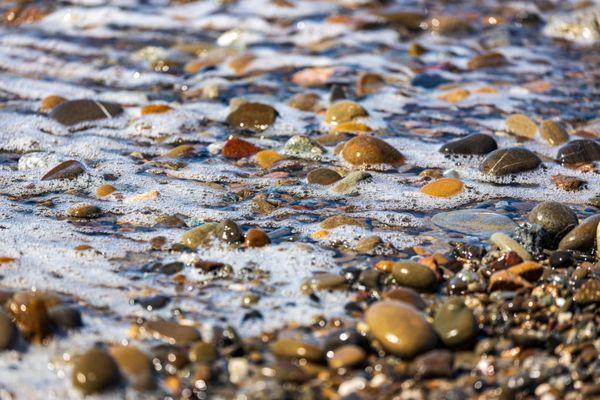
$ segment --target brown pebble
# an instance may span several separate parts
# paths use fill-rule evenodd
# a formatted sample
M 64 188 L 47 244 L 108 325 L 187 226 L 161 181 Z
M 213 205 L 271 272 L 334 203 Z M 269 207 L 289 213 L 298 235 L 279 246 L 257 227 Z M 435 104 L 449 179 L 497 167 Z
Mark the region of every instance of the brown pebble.
M 295 358 L 306 359 L 310 361 L 318 361 L 322 359 L 322 352 L 320 348 L 313 344 L 302 341 L 302 340 L 290 338 L 280 338 L 270 346 L 271 351 L 275 356 L 285 358 Z
M 96 189 L 96 196 L 99 197 L 103 197 L 107 196 L 116 191 L 116 189 L 113 185 L 109 184 L 104 184 L 102 185 Z
M 361 347 L 351 344 L 341 346 L 334 350 L 327 353 L 327 360 L 329 367 L 335 369 L 352 367 L 363 362 L 366 358 L 366 353 Z
M 569 135 L 560 124 L 554 121 L 550 120 L 546 120 L 541 123 L 539 131 L 542 138 L 551 145 L 554 146 L 562 144 L 569 140 Z
M 469 60 L 467 67 L 470 69 L 495 68 L 503 66 L 508 64 L 508 62 L 502 54 L 498 53 L 487 53 L 485 54 L 478 55 Z
M 351 217 L 345 215 L 339 214 L 341 215 L 335 215 L 327 218 L 320 223 L 320 227 L 324 229 L 332 229 L 336 228 L 340 226 L 348 225 L 359 226 L 364 226 L 363 223 Z
M 76 358 L 74 364 L 72 372 L 72 384 L 78 389 L 85 394 L 90 394 L 100 392 L 117 384 L 120 378 L 117 365 L 111 356 L 103 350 L 97 349 L 92 349 L 84 354 Z
M 43 294 L 36 292 L 16 292 L 6 306 L 9 312 L 12 316 L 19 330 L 26 339 L 35 343 L 41 343 L 52 334 L 51 320 L 48 314 L 47 307 Z
M 187 325 L 182 325 L 174 321 L 160 320 L 146 322 L 147 323 L 142 327 L 151 334 L 172 344 L 178 343 L 179 344 L 185 344 L 194 342 L 200 340 L 201 338 L 199 333 L 195 327 Z
M 119 368 L 131 386 L 137 390 L 143 391 L 155 389 L 156 383 L 154 378 L 153 367 L 148 356 L 136 347 L 130 345 L 128 346 L 114 346 L 109 349 L 110 354 L 116 362 Z
M 267 234 L 263 231 L 259 229 L 250 229 L 246 234 L 244 243 L 246 247 L 261 247 L 265 246 L 271 242 Z
M 43 181 L 49 180 L 64 179 L 73 179 L 85 172 L 85 167 L 79 161 L 73 160 L 69 160 L 59 164 L 46 173 L 41 179 Z
M 530 289 L 532 286 L 527 280 L 506 270 L 502 270 L 496 272 L 492 274 L 489 281 L 488 288 L 490 292 L 498 290 L 506 291 L 507 290 L 514 290 L 522 288 Z
M 397 166 L 404 164 L 405 160 L 403 155 L 397 150 L 386 142 L 378 138 L 370 136 L 362 135 L 354 138 L 345 143 L 341 153 L 344 159 L 351 164 L 356 165 L 390 164 Z
M 311 171 L 307 174 L 307 182 L 311 184 L 330 185 L 342 179 L 342 176 L 334 170 L 326 168 L 318 168 Z
M 79 203 L 72 206 L 67 210 L 67 214 L 69 217 L 83 219 L 90 219 L 98 217 L 101 213 L 101 209 L 96 206 L 89 204 L 83 203 Z

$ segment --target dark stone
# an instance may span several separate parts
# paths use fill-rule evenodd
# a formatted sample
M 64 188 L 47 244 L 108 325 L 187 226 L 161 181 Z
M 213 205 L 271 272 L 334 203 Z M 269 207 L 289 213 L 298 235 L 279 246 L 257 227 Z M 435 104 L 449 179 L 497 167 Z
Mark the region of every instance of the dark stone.
M 81 99 L 64 102 L 55 107 L 50 114 L 51 118 L 64 125 L 71 126 L 82 122 L 115 117 L 122 113 L 123 109 L 119 104 L 85 99 Z
M 497 149 L 498 147 L 495 139 L 490 136 L 483 134 L 472 134 L 467 137 L 451 141 L 445 144 L 440 148 L 440 152 L 447 154 L 480 155 L 487 154 Z
M 574 264 L 575 260 L 571 252 L 569 251 L 555 251 L 550 257 L 549 261 L 552 268 L 566 268 L 571 266 Z
M 417 75 L 412 79 L 411 84 L 414 86 L 420 87 L 428 89 L 432 89 L 440 85 L 445 84 L 450 82 L 449 80 L 444 78 L 438 74 L 432 73 L 422 73 Z
M 80 311 L 79 311 L 78 307 L 70 305 L 57 305 L 48 309 L 48 314 L 52 322 L 59 328 L 63 330 L 67 330 L 81 327 L 83 324 Z
M 153 295 L 155 296 L 142 297 L 134 299 L 133 302 L 134 304 L 138 304 L 149 311 L 154 310 L 160 309 L 164 307 L 169 303 L 171 299 L 167 296 L 161 295 Z
M 583 163 L 588 163 L 600 160 L 600 144 L 593 140 L 585 139 L 581 139 L 579 140 L 574 140 L 565 144 L 558 150 L 557 157 L 557 161 L 562 164 Z
M 448 378 L 452 376 L 454 358 L 452 352 L 445 350 L 432 350 L 414 359 L 409 368 L 409 372 L 417 379 L 424 378 L 430 378 L 443 377 Z
M 538 168 L 542 162 L 540 158 L 532 152 L 526 149 L 517 147 L 496 150 L 491 153 L 485 158 L 480 166 L 480 171 L 487 174 L 491 174 L 497 176 L 501 176 L 528 171 Z

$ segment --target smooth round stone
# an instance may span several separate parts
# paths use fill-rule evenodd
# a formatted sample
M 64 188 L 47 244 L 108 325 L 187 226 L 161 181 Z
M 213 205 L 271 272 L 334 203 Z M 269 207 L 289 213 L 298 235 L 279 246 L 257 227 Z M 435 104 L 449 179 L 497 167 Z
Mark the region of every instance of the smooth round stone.
M 430 196 L 435 197 L 445 198 L 454 196 L 460 193 L 464 189 L 464 184 L 460 180 L 452 178 L 442 178 L 429 183 L 422 187 L 420 190 L 423 193 Z
M 310 93 L 300 93 L 295 95 L 289 100 L 288 105 L 291 107 L 299 110 L 308 112 L 315 111 L 318 105 L 320 99 L 318 94 L 309 92 Z
M 234 221 L 230 220 L 226 220 L 219 223 L 215 228 L 214 233 L 217 238 L 222 241 L 229 244 L 239 244 L 243 242 L 243 234 L 240 228 Z
M 550 256 L 549 263 L 552 268 L 567 268 L 574 265 L 575 261 L 573 254 L 569 251 L 556 251 Z
M 124 376 L 132 387 L 139 391 L 151 390 L 156 387 L 152 363 L 147 355 L 136 347 L 131 346 L 114 346 L 109 349 L 110 354 L 116 362 L 120 371 Z
M 48 308 L 48 314 L 52 322 L 59 328 L 63 330 L 67 330 L 81 327 L 83 324 L 80 311 L 76 306 L 68 305 L 59 305 Z
M 195 362 L 210 363 L 217 358 L 217 352 L 215 347 L 212 343 L 200 342 L 195 342 L 190 349 L 189 356 L 190 361 Z
M 318 168 L 310 171 L 307 175 L 307 182 L 311 184 L 330 185 L 342 179 L 342 177 L 339 173 L 334 170 L 326 168 Z
M 439 307 L 434 314 L 433 326 L 437 334 L 444 344 L 450 347 L 455 347 L 467 344 L 475 337 L 477 330 L 477 325 L 472 312 L 465 304 L 463 300 L 459 298 L 451 298 Z
M 10 348 L 12 344 L 13 344 L 17 334 L 17 331 L 14 324 L 11 319 L 4 311 L 5 310 L 0 309 L 0 351 Z
M 364 350 L 360 347 L 355 345 L 350 344 L 348 345 L 344 345 L 334 350 L 327 353 L 327 360 L 329 367 L 334 369 L 345 368 L 351 367 L 361 363 L 366 360 L 366 354 Z
M 436 225 L 445 229 L 458 232 L 469 235 L 473 235 L 481 237 L 488 237 L 492 234 L 499 231 L 509 233 L 517 226 L 510 218 L 504 215 L 495 213 L 489 211 L 474 209 L 466 209 L 439 213 L 433 216 L 431 220 Z
M 375 249 L 375 248 L 383 243 L 383 240 L 377 235 L 370 235 L 361 238 L 356 244 L 354 248 L 355 251 L 362 254 L 371 254 Z
M 416 262 L 410 261 L 401 261 L 394 264 L 392 268 L 392 274 L 399 285 L 408 287 L 422 291 L 429 291 L 433 289 L 437 281 L 435 273 L 429 268 Z
M 46 173 L 41 179 L 43 181 L 49 180 L 66 179 L 74 179 L 85 172 L 85 167 L 79 161 L 73 160 L 69 160 L 59 164 Z
M 218 224 L 216 223 L 206 223 L 198 227 L 193 228 L 182 235 L 180 239 L 180 243 L 191 249 L 195 249 L 201 246 L 205 246 L 209 244 L 215 237 L 214 233 Z
M 355 137 L 344 144 L 341 154 L 346 162 L 355 165 L 363 165 L 388 164 L 398 166 L 404 164 L 405 160 L 404 156 L 397 150 L 386 142 L 378 138 L 371 136 L 363 135 Z
M 324 290 L 334 289 L 344 287 L 348 286 L 347 285 L 346 279 L 340 275 L 329 273 L 322 273 L 308 279 L 302 283 L 301 288 L 304 293 L 311 293 L 315 291 Z
M 180 370 L 191 362 L 188 357 L 188 353 L 183 347 L 168 344 L 162 344 L 152 348 L 152 362 L 156 370 Z
M 600 144 L 593 140 L 585 139 L 578 140 L 574 140 L 565 144 L 558 150 L 557 157 L 557 161 L 562 164 L 587 163 L 600 160 Z
M 283 358 L 299 358 L 311 361 L 318 361 L 322 359 L 322 352 L 320 348 L 314 344 L 308 343 L 298 339 L 288 338 L 280 338 L 270 346 L 271 351 L 275 356 Z
M 572 230 L 559 242 L 558 249 L 561 250 L 590 250 L 594 245 L 596 238 L 597 230 L 600 220 L 600 213 L 587 218 Z
M 496 232 L 490 236 L 490 242 L 500 249 L 502 251 L 507 253 L 512 251 L 516 253 L 522 260 L 526 261 L 531 260 L 531 256 L 528 252 L 523 246 L 513 239 L 507 235 L 500 232 Z
M 175 159 L 180 158 L 188 157 L 192 155 L 195 151 L 195 147 L 193 145 L 187 144 L 183 144 L 175 147 L 163 154 L 163 157 Z
M 181 325 L 177 322 L 164 320 L 148 321 L 144 326 L 144 329 L 154 336 L 167 341 L 173 344 L 182 344 L 191 343 L 202 339 L 196 327 L 185 325 Z
M 227 116 L 226 121 L 227 124 L 234 128 L 258 131 L 262 131 L 266 129 L 275 122 L 277 115 L 277 111 L 269 105 L 259 103 L 245 102 L 241 104 Z
M 435 345 L 437 340 L 436 335 L 432 327 L 422 314 L 414 308 L 404 303 L 390 300 L 376 302 L 370 306 L 365 313 L 365 321 L 374 337 L 380 342 L 386 350 L 398 356 L 403 357 L 410 358 L 432 349 Z
M 350 101 L 345 100 L 341 100 L 336 102 L 330 106 L 327 110 L 325 117 L 325 122 L 334 125 L 352 121 L 356 118 L 368 116 L 367 112 L 360 104 Z
M 246 234 L 244 243 L 246 247 L 263 247 L 271 243 L 270 239 L 267 234 L 263 231 L 259 229 L 250 229 Z
M 358 193 L 357 187 L 358 183 L 369 178 L 372 176 L 370 173 L 363 171 L 352 171 L 343 178 L 331 186 L 331 190 L 334 194 L 345 195 L 354 195 Z
M 72 384 L 78 389 L 85 394 L 90 394 L 100 392 L 118 383 L 120 378 L 118 367 L 112 357 L 104 351 L 99 349 L 92 349 L 87 352 L 76 359 L 72 372 Z
M 469 69 L 497 68 L 508 64 L 508 62 L 502 54 L 493 52 L 475 56 L 469 60 L 467 65 Z
M 398 287 L 388 291 L 384 293 L 382 297 L 385 299 L 400 301 L 411 305 L 416 308 L 420 310 L 424 310 L 427 306 L 427 305 L 420 295 L 412 289 L 404 287 Z
M 65 101 L 54 107 L 49 116 L 63 125 L 70 126 L 83 122 L 109 118 L 112 118 L 122 113 L 123 109 L 119 104 L 92 100 L 84 99 L 79 100 Z
M 16 292 L 7 304 L 7 309 L 12 316 L 20 332 L 26 339 L 37 343 L 41 343 L 52 334 L 52 324 L 47 309 L 47 305 L 45 301 L 44 294 L 37 292 Z
M 67 210 L 67 214 L 69 217 L 83 219 L 90 219 L 98 217 L 102 213 L 99 207 L 90 204 L 84 203 L 79 203 L 72 206 Z
M 505 122 L 506 130 L 511 133 L 518 136 L 529 138 L 533 138 L 537 132 L 537 126 L 530 118 L 523 114 L 513 114 L 507 118 Z
M 569 135 L 562 126 L 558 123 L 554 121 L 550 120 L 546 120 L 541 123 L 539 131 L 542 138 L 548 143 L 553 146 L 559 145 L 568 141 L 569 139 Z
M 356 84 L 356 92 L 359 97 L 367 95 L 375 92 L 385 84 L 385 80 L 381 75 L 374 73 L 361 73 L 357 79 Z
M 567 227 L 578 224 L 578 219 L 576 215 L 569 207 L 557 202 L 543 202 L 534 207 L 529 214 L 528 219 L 532 224 L 537 224 L 543 227 L 547 231 L 551 233 L 557 233 L 562 231 Z
M 510 147 L 512 148 L 499 149 L 492 152 L 484 159 L 480 166 L 480 171 L 486 174 L 501 176 L 533 170 L 539 167 L 542 163 L 540 158 L 532 152 L 526 149 L 517 147 Z
M 116 188 L 112 185 L 108 184 L 104 184 L 102 185 L 96 189 L 96 196 L 100 198 L 103 197 L 107 196 L 111 194 L 116 191 Z
M 448 142 L 440 148 L 440 152 L 447 154 L 472 155 L 482 155 L 490 153 L 498 148 L 497 143 L 493 137 L 483 134 L 472 134 L 467 137 Z

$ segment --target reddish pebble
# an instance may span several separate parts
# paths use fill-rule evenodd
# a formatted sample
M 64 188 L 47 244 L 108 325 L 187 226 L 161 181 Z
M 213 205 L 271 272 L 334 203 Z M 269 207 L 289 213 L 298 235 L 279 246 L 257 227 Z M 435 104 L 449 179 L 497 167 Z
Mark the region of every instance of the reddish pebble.
M 261 149 L 253 144 L 249 142 L 242 139 L 235 137 L 231 137 L 225 144 L 221 151 L 221 156 L 232 159 L 239 159 L 251 156 L 259 152 Z
M 245 247 L 262 247 L 270 243 L 270 240 L 266 233 L 259 229 L 251 229 L 246 233 L 245 242 Z

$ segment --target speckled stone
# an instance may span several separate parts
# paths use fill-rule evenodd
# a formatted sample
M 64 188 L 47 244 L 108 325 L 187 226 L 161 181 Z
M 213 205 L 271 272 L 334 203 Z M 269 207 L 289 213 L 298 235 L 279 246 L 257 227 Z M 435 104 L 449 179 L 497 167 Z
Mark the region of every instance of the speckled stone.
M 542 138 L 548 143 L 553 146 L 556 146 L 564 143 L 569 140 L 569 135 L 562 126 L 558 123 L 554 121 L 550 120 L 546 120 L 541 123 L 539 131 Z
M 531 223 L 537 224 L 543 227 L 547 231 L 551 233 L 558 233 L 570 226 L 578 224 L 578 219 L 576 215 L 569 207 L 557 202 L 543 202 L 534 207 L 529 214 L 528 219 Z

